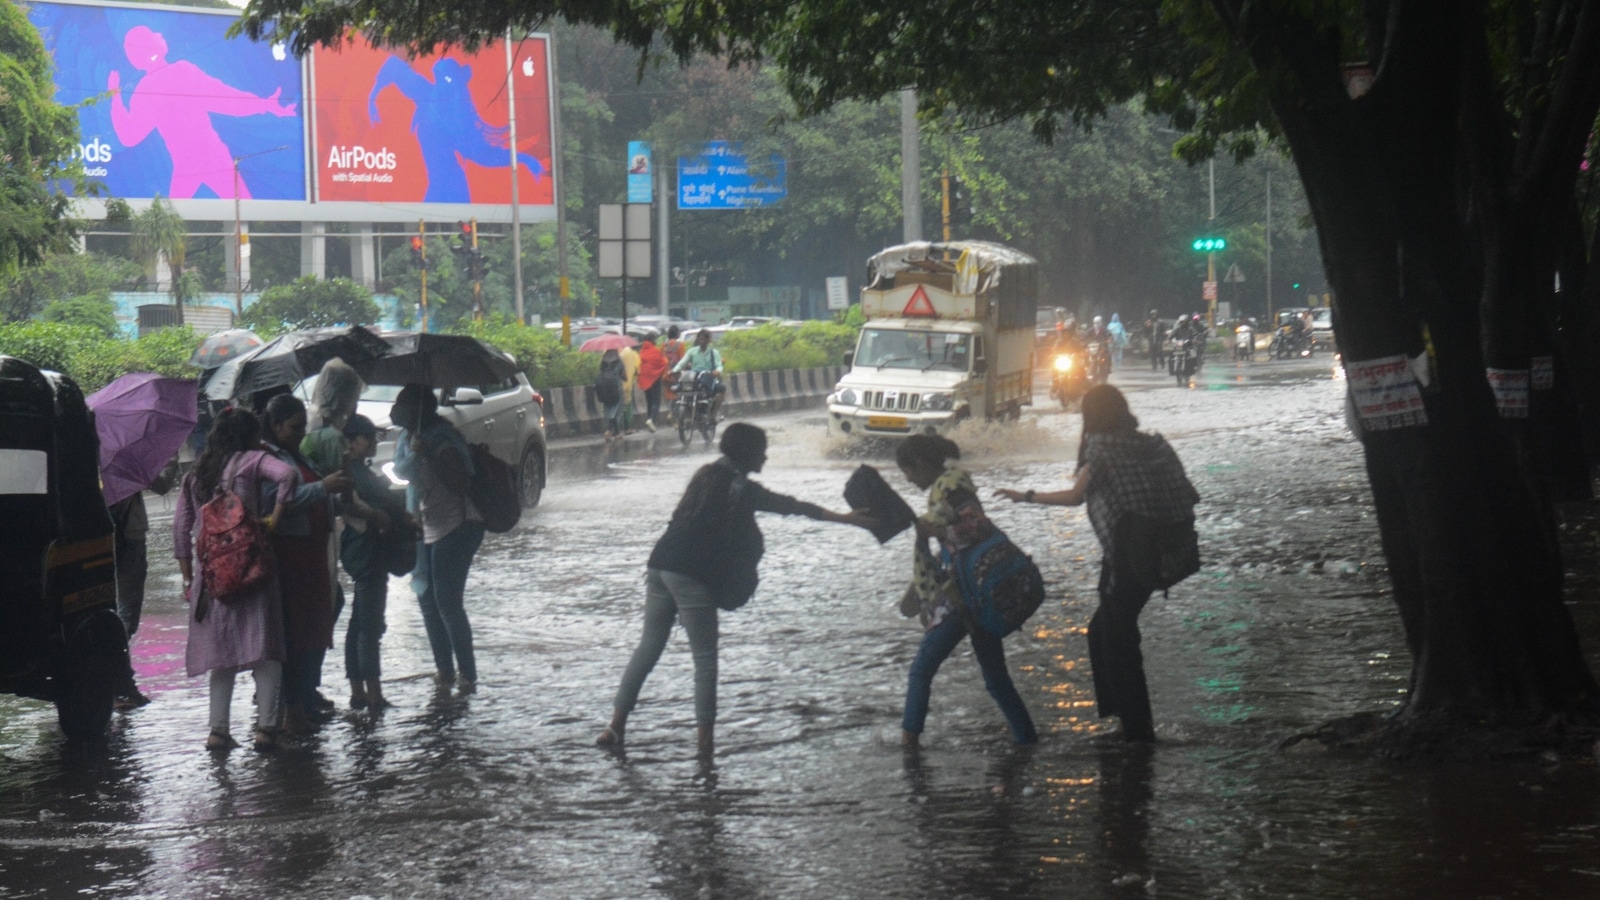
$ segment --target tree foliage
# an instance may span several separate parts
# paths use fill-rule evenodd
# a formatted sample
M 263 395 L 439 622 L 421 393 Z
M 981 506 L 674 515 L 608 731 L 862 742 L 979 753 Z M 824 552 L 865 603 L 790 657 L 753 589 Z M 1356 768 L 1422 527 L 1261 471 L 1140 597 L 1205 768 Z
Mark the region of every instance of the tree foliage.
M 266 290 L 239 318 L 240 324 L 264 336 L 271 336 L 290 330 L 348 324 L 371 324 L 377 321 L 381 312 L 369 289 L 343 278 L 321 280 L 314 276 L 305 276 L 289 284 L 275 286 Z
M 188 245 L 187 224 L 171 205 L 158 195 L 152 200 L 151 205 L 132 219 L 133 252 L 146 259 L 156 259 L 158 264 L 164 262 L 170 271 L 169 288 L 181 323 L 183 304 L 198 293 L 201 287 L 196 273 L 186 273 L 185 262 Z
M 50 251 L 66 249 L 76 232 L 76 224 L 69 216 L 68 195 L 55 186 L 59 178 L 72 183 L 76 191 L 86 191 L 81 165 L 73 159 L 78 133 L 75 111 L 55 103 L 51 61 L 22 6 L 8 2 L 0 7 L 0 277 L 12 275 L 21 266 L 36 262 Z
M 140 266 L 120 257 L 91 253 L 78 253 L 70 251 L 48 253 L 35 263 L 21 267 L 0 284 L 0 321 L 16 321 L 33 317 L 52 302 L 82 297 L 103 301 L 109 301 L 111 291 L 134 282 L 141 273 Z

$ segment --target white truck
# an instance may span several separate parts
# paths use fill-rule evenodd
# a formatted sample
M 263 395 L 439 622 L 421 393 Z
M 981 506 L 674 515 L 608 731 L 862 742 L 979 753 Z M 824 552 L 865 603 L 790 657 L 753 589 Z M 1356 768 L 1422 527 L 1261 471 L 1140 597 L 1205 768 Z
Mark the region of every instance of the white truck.
M 867 321 L 847 362 L 850 368 L 828 398 L 828 427 L 830 435 L 854 437 L 944 433 L 961 420 L 1017 418 L 1023 405 L 1031 405 L 1038 266 L 1032 257 L 1000 244 L 972 241 L 938 243 L 918 242 L 888 248 L 869 259 L 867 283 L 860 298 Z

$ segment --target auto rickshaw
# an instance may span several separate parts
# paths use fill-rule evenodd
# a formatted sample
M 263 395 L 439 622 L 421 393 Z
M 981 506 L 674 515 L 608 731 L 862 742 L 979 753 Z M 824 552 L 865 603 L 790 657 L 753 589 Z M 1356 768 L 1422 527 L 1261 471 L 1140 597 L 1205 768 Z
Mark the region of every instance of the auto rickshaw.
M 0 356 L 0 691 L 55 703 L 61 728 L 72 739 L 95 739 L 104 735 L 118 687 L 128 671 L 127 638 L 116 608 L 113 526 L 101 491 L 96 428 L 82 392 L 70 378 L 12 357 Z

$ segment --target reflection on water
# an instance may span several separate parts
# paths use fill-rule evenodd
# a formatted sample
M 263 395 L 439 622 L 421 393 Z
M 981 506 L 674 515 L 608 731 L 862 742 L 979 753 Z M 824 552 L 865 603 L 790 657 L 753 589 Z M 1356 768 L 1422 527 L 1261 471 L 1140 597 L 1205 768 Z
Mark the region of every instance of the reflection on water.
M 921 754 L 907 759 L 899 750 L 899 705 L 919 633 L 893 609 L 910 564 L 906 537 L 881 547 L 864 533 L 804 520 L 769 519 L 762 590 L 748 608 L 724 617 L 719 755 L 708 769 L 694 761 L 691 667 L 685 640 L 674 636 L 630 723 L 628 754 L 613 757 L 591 747 L 641 623 L 643 562 L 694 469 L 714 456 L 667 433 L 556 453 L 544 506 L 511 534 L 489 537 L 469 584 L 483 680 L 475 696 L 434 691 L 425 638 L 405 581 L 393 581 L 384 667 L 394 708 L 379 715 L 349 712 L 275 755 L 204 753 L 205 681 L 182 676 L 183 616 L 162 513 L 152 534 L 152 596 L 135 650 L 151 707 L 115 718 L 110 741 L 96 748 L 64 746 L 48 709 L 28 701 L 0 700 L 0 892 L 7 896 L 106 896 L 859 897 L 1600 897 L 1600 867 L 1591 862 L 1600 815 L 1594 766 L 1408 771 L 1274 746 L 1282 737 L 1339 714 L 1392 709 L 1408 675 L 1358 453 L 1341 422 L 1342 390 L 1320 365 L 1221 371 L 1218 390 L 1179 390 L 1167 379 L 1127 373 L 1135 413 L 1177 446 L 1201 492 L 1202 572 L 1146 609 L 1143 642 L 1161 743 L 1150 749 L 1107 742 L 1095 713 L 1082 631 L 1093 609 L 1099 550 L 1081 511 L 990 503 L 990 513 L 1039 561 L 1051 591 L 1044 608 L 1006 645 L 1014 676 L 1045 738 L 1036 749 L 1015 749 L 965 647 L 939 673 Z M 1076 453 L 1078 416 L 1042 406 L 1017 427 L 967 426 L 956 436 L 981 487 L 1065 485 Z M 842 449 L 825 438 L 819 413 L 763 419 L 773 438 L 765 484 L 837 508 L 847 473 L 865 460 L 920 503 L 892 464 L 892 444 Z M 342 701 L 340 670 L 330 663 L 325 690 Z

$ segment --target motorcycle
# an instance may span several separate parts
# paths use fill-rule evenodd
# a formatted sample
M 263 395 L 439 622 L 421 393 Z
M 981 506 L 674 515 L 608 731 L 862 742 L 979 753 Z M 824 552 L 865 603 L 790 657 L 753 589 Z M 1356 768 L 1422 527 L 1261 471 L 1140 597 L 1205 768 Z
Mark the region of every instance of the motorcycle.
M 1063 350 L 1055 355 L 1051 363 L 1050 397 L 1058 399 L 1064 409 L 1069 407 L 1070 403 L 1081 398 L 1088 387 L 1088 360 L 1083 350 Z
M 1314 347 L 1311 336 L 1304 331 L 1296 332 L 1289 324 L 1278 327 L 1269 349 L 1269 359 L 1285 359 L 1297 357 L 1309 357 L 1313 355 Z
M 1110 374 L 1111 363 L 1108 343 L 1100 341 L 1092 341 L 1087 344 L 1086 351 L 1086 376 L 1089 383 L 1094 384 L 1103 384 Z
M 1253 330 L 1249 325 L 1241 325 L 1236 329 L 1235 336 L 1234 356 L 1236 361 L 1253 362 L 1255 339 Z
M 684 446 L 688 446 L 696 432 L 700 433 L 708 446 L 713 442 L 718 424 L 712 412 L 714 396 L 714 383 L 712 373 L 698 373 L 684 372 L 675 387 L 676 395 L 671 405 L 672 416 L 677 425 L 680 440 Z
M 1196 374 L 1200 367 L 1200 351 L 1199 342 L 1193 338 L 1169 338 L 1167 351 L 1169 374 L 1173 375 L 1179 387 L 1187 386 L 1192 376 Z

